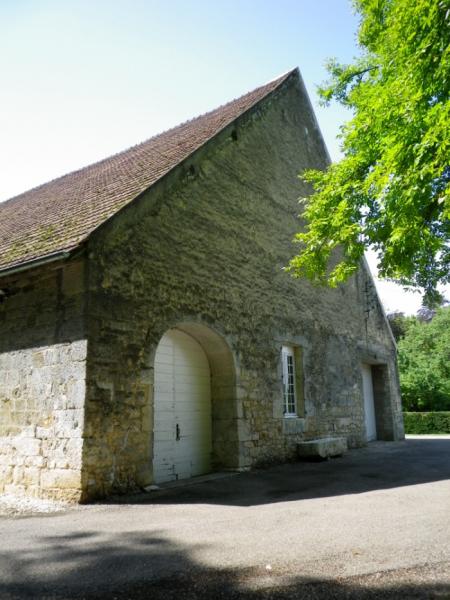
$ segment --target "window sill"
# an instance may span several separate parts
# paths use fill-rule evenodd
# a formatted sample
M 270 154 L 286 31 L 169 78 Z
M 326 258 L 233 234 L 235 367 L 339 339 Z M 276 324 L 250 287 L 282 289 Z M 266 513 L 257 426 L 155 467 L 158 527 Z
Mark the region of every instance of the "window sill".
M 290 416 L 284 416 L 283 421 L 283 434 L 288 435 L 300 434 L 304 433 L 305 425 L 305 417 L 301 417 L 292 415 Z

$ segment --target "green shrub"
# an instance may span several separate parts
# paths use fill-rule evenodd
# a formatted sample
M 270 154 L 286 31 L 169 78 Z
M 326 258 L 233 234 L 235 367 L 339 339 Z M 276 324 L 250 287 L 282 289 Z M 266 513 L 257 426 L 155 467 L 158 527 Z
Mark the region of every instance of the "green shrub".
M 443 433 L 450 434 L 450 412 L 443 412 L 404 412 L 403 415 L 404 419 L 405 433 L 410 434 L 430 434 Z
M 434 319 L 428 322 L 422 322 L 417 319 L 409 320 L 403 337 L 398 341 L 398 357 L 403 406 L 406 411 L 428 411 L 433 412 L 450 410 L 450 307 L 437 309 Z

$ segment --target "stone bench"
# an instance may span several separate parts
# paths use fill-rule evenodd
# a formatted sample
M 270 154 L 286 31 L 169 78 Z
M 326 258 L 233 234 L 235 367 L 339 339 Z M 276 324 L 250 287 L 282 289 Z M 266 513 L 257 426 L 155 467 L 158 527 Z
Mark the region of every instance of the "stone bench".
M 314 459 L 325 459 L 343 455 L 347 450 L 347 439 L 344 437 L 338 437 L 334 438 L 328 437 L 330 438 L 320 438 L 297 443 L 297 454 L 299 458 Z

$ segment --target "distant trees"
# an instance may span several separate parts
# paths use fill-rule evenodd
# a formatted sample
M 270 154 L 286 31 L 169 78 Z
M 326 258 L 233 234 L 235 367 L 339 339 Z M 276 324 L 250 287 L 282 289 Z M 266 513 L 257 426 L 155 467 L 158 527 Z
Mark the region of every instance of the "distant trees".
M 403 312 L 397 311 L 392 313 L 388 314 L 388 318 L 391 328 L 393 334 L 397 343 L 399 342 L 399 340 L 405 336 L 408 326 L 412 322 L 416 320 L 416 317 L 412 316 L 406 316 Z
M 420 310 L 417 317 L 407 317 L 401 313 L 395 313 L 389 316 L 391 327 L 398 342 L 398 357 L 402 394 L 404 409 L 408 411 L 441 411 L 450 410 L 450 307 L 441 307 L 435 311 L 432 317 L 428 312 L 425 320 Z

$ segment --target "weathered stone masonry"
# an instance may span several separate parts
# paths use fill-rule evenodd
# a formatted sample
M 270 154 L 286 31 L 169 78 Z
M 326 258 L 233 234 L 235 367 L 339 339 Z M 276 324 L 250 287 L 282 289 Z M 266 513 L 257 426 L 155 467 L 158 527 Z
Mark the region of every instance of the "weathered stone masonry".
M 84 329 L 84 291 L 83 263 L 77 262 L 60 269 L 42 268 L 14 276 L 2 281 L 2 289 L 6 289 L 8 297 L 0 306 L 0 492 L 22 493 L 58 499 L 79 500 L 81 492 L 81 466 L 83 435 L 87 345 Z
M 276 91 L 232 123 L 93 234 L 78 259 L 12 276 L 1 285 L 9 294 L 0 307 L 0 490 L 79 500 L 140 487 L 152 483 L 153 419 L 153 359 L 159 341 L 168 328 L 177 327 L 197 338 L 209 358 L 212 378 L 213 460 L 215 468 L 245 468 L 293 457 L 297 441 L 322 436 L 346 436 L 351 447 L 365 444 L 361 362 L 373 363 L 378 435 L 383 439 L 400 439 L 403 435 L 394 343 L 365 266 L 344 286 L 335 290 L 314 287 L 305 281 L 293 280 L 283 269 L 293 252 L 292 239 L 299 226 L 297 198 L 309 193 L 296 175 L 305 168 L 326 166 L 327 155 L 300 79 L 291 77 Z M 297 418 L 283 418 L 280 354 L 282 344 L 296 345 L 302 357 L 305 415 Z
M 303 281 L 294 281 L 283 270 L 293 250 L 291 240 L 298 227 L 297 198 L 305 193 L 296 176 L 302 168 L 326 164 L 326 153 L 315 131 L 316 125 L 308 103 L 298 103 L 298 90 L 292 85 L 213 139 L 195 158 L 175 171 L 132 207 L 106 226 L 90 244 L 89 292 L 90 296 L 87 419 L 91 426 L 85 445 L 87 487 L 89 495 L 151 482 L 153 354 L 162 335 L 169 327 L 199 323 L 219 333 L 232 351 L 236 371 L 235 430 L 228 433 L 239 441 L 228 456 L 221 456 L 217 466 L 241 468 L 293 456 L 297 439 L 319 435 L 345 435 L 352 446 L 365 443 L 360 366 L 362 361 L 383 362 L 392 373 L 385 383 L 393 388 L 387 394 L 391 403 L 389 440 L 401 436 L 399 393 L 395 386 L 395 351 L 381 308 L 366 294 L 372 283 L 365 270 L 339 290 L 318 289 Z M 304 357 L 306 419 L 282 419 L 280 372 L 280 348 L 283 341 L 301 345 Z

